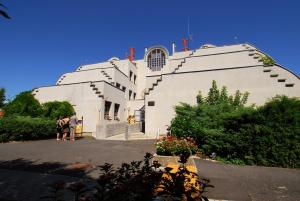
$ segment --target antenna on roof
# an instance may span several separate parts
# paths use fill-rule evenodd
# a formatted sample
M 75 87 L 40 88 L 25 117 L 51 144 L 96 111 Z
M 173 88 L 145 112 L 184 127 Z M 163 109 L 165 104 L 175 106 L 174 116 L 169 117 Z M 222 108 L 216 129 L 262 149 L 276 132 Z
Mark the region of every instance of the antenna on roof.
M 234 40 L 236 44 L 240 43 L 238 41 L 238 36 L 234 36 Z
M 187 29 L 187 36 L 189 41 L 192 41 L 193 39 L 192 33 L 190 31 L 190 18 L 188 15 Z

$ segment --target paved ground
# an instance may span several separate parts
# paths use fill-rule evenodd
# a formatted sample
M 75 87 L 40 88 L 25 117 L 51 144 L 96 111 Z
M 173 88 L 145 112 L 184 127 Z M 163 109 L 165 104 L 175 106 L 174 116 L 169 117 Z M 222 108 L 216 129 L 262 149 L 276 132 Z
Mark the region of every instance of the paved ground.
M 117 166 L 124 162 L 129 162 L 133 160 L 141 160 L 146 152 L 154 153 L 154 140 L 128 141 L 98 141 L 88 138 L 72 142 L 64 142 L 53 140 L 47 140 L 31 142 L 20 142 L 4 144 L 0 144 L 0 201 L 4 200 L 39 200 L 39 196 L 47 191 L 46 185 L 59 179 L 63 179 L 69 182 L 75 181 L 79 177 L 84 180 L 89 181 L 92 185 L 98 174 L 97 166 L 106 162 L 111 163 Z M 210 179 L 215 188 L 209 190 L 207 194 L 209 198 L 220 200 L 261 201 L 293 201 L 300 200 L 300 170 L 277 168 L 272 168 L 249 166 L 236 166 L 201 160 L 196 161 L 200 176 Z

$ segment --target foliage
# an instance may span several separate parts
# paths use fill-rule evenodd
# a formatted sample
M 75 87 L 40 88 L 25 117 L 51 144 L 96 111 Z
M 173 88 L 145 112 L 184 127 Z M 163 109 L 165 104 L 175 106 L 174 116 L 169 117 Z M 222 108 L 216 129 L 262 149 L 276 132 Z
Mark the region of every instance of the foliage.
M 4 17 L 5 18 L 10 19 L 10 16 L 3 10 L 1 8 L 7 8 L 1 3 L 0 2 L 0 16 Z
M 64 117 L 65 116 L 72 116 L 75 112 L 73 107 L 69 102 L 65 101 L 61 102 L 57 101 L 52 101 L 54 102 L 49 102 L 45 103 L 42 105 L 43 109 L 43 115 L 44 117 L 48 117 L 52 119 L 56 119 L 60 117 L 60 116 Z
M 176 139 L 178 138 L 171 136 L 167 136 L 169 137 L 166 137 L 156 143 L 156 152 L 158 155 L 173 156 L 173 155 L 177 156 L 183 153 L 188 153 L 195 154 L 198 150 L 198 148 L 193 138 L 188 137 L 185 139 Z
M 33 140 L 49 138 L 54 137 L 56 132 L 55 121 L 42 118 L 37 118 L 18 116 L 14 116 L 10 117 L 0 118 L 0 142 L 17 141 Z
M 171 128 L 173 133 L 178 137 L 193 137 L 205 155 L 210 155 L 215 152 L 218 157 L 233 163 L 240 164 L 254 164 L 268 166 L 293 167 L 300 168 L 300 100 L 295 98 L 289 98 L 285 96 L 278 96 L 272 99 L 263 106 L 255 108 L 245 106 L 246 98 L 237 93 L 232 98 L 225 95 L 222 99 L 218 95 L 217 90 L 211 89 L 209 94 L 210 98 L 202 99 L 197 98 L 198 104 L 194 106 L 183 103 L 175 108 L 177 116 L 172 120 Z
M 271 57 L 264 55 L 265 56 L 261 56 L 260 60 L 262 61 L 265 66 L 271 66 L 275 64 L 275 62 Z
M 6 98 L 5 97 L 5 89 L 4 88 L 0 88 L 0 108 L 3 108 L 4 107 Z
M 25 116 L 38 117 L 42 115 L 43 110 L 41 105 L 34 97 L 29 90 L 25 92 L 22 92 L 16 96 L 16 98 L 7 104 L 4 109 L 5 109 L 5 115 L 8 116 L 17 115 L 21 116 Z
M 57 101 L 49 102 L 45 103 L 42 105 L 38 102 L 31 93 L 30 91 L 26 91 L 21 93 L 17 95 L 15 99 L 7 104 L 5 108 L 5 115 L 7 116 L 11 116 L 15 115 L 20 116 L 43 117 L 44 117 L 52 119 L 56 119 L 61 116 L 70 116 L 74 114 L 74 109 L 70 103 L 66 101 L 61 102 Z
M 118 169 L 113 168 L 112 164 L 105 163 L 104 165 L 99 166 L 101 174 L 97 180 L 97 185 L 88 191 L 84 183 L 78 182 L 72 184 L 72 188 L 66 186 L 64 181 L 58 181 L 50 185 L 51 189 L 50 195 L 42 197 L 52 201 L 63 200 L 65 190 L 71 190 L 74 195 L 74 201 L 78 201 L 82 200 L 89 201 L 143 201 L 164 200 L 200 200 L 208 200 L 202 194 L 207 187 L 213 187 L 208 180 L 198 179 L 195 181 L 199 187 L 198 190 L 191 188 L 190 177 L 197 178 L 197 174 L 189 172 L 185 166 L 185 164 L 190 154 L 185 154 L 180 157 L 181 166 L 178 170 L 171 172 L 172 168 L 161 169 L 159 164 L 154 162 L 152 165 L 150 162 L 152 158 L 151 154 L 147 153 L 145 156 L 143 161 L 134 161 L 129 164 L 124 162 Z

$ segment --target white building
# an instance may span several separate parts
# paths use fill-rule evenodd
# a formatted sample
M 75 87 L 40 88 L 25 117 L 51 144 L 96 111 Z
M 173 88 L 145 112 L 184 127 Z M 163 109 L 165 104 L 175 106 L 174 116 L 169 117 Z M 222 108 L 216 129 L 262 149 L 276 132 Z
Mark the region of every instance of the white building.
M 84 132 L 90 132 L 95 137 L 99 139 L 124 132 L 121 128 L 129 115 L 140 115 L 144 110 L 145 114 L 145 134 L 154 137 L 159 133 L 164 133 L 171 120 L 175 115 L 174 106 L 180 102 L 184 102 L 192 104 L 196 103 L 196 96 L 199 90 L 206 94 L 211 86 L 212 80 L 216 80 L 218 86 L 227 86 L 230 95 L 238 89 L 243 92 L 248 91 L 250 95 L 248 100 L 249 104 L 261 105 L 269 99 L 277 95 L 283 95 L 300 98 L 300 82 L 298 76 L 286 68 L 278 64 L 265 65 L 262 59 L 267 55 L 252 45 L 248 44 L 240 44 L 217 47 L 212 45 L 204 45 L 192 51 L 175 52 L 175 45 L 171 56 L 165 47 L 159 46 L 148 48 L 143 59 L 137 60 L 128 59 L 120 60 L 116 56 L 105 62 L 80 66 L 76 71 L 63 74 L 53 86 L 40 87 L 32 91 L 35 96 L 41 103 L 55 100 L 62 101 L 69 101 L 74 107 L 78 117 L 84 116 Z M 100 130 L 110 125 L 109 130 Z M 144 117 L 136 116 L 137 120 Z

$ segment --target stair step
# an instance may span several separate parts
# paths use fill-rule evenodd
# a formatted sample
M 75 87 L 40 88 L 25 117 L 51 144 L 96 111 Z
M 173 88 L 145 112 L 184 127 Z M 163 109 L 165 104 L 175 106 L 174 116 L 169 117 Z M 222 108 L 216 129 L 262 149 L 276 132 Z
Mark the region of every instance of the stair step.
M 278 82 L 285 82 L 287 80 L 285 79 L 278 79 Z
M 93 90 L 98 90 L 98 88 L 94 87 L 93 86 Z
M 254 49 L 249 49 L 250 52 L 254 52 L 256 50 Z
M 259 57 L 261 56 L 255 56 L 252 58 L 257 59 L 261 58 Z
M 97 94 L 101 94 L 101 92 L 99 91 L 94 92 Z
M 95 87 L 95 84 L 90 84 L 90 87 Z
M 104 96 L 102 95 L 98 95 L 99 98 L 104 98 Z
M 273 70 L 269 69 L 265 69 L 265 70 L 262 71 L 264 72 L 271 72 Z
M 285 84 L 286 87 L 293 87 L 294 85 L 294 83 L 288 83 L 290 84 Z
M 254 56 L 256 54 L 253 53 L 249 53 L 249 56 Z
M 271 74 L 270 77 L 278 77 L 278 74 Z

